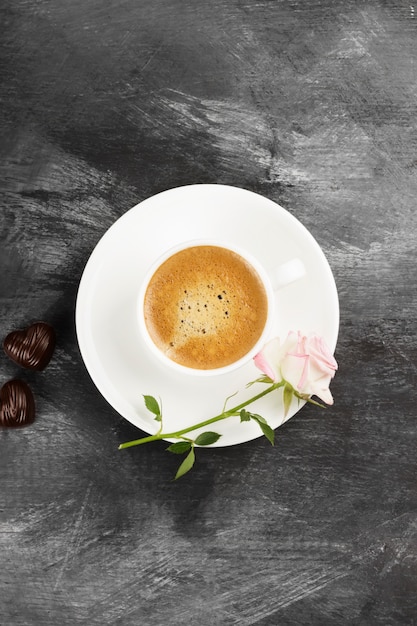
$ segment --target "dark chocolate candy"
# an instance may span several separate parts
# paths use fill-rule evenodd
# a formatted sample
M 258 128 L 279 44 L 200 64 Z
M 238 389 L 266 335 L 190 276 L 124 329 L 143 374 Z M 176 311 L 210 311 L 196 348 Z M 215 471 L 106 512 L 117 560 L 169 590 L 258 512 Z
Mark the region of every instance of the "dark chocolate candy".
M 34 422 L 35 416 L 35 403 L 33 393 L 26 383 L 16 378 L 5 383 L 0 390 L 0 426 L 13 428 L 26 426 Z
M 55 332 L 51 325 L 44 322 L 36 322 L 25 329 L 13 331 L 6 336 L 3 343 L 3 347 L 6 354 L 14 361 L 21 366 L 29 369 L 38 370 L 42 370 L 46 367 L 50 360 L 54 351 L 56 340 Z

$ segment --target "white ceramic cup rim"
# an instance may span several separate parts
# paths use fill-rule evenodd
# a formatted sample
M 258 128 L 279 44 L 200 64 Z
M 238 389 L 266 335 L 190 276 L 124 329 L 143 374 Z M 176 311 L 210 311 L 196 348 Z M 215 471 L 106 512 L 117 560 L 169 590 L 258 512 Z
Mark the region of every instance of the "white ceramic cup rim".
M 139 292 L 137 309 L 139 326 L 141 333 L 148 348 L 160 361 L 174 371 L 204 377 L 216 375 L 224 375 L 241 367 L 250 361 L 262 348 L 267 341 L 270 335 L 275 313 L 275 297 L 270 277 L 259 261 L 250 253 L 238 246 L 220 240 L 206 239 L 197 239 L 183 242 L 167 250 L 151 265 L 144 278 Z M 268 306 L 267 318 L 262 332 L 256 343 L 244 356 L 228 365 L 216 368 L 206 369 L 199 369 L 186 366 L 174 361 L 164 354 L 154 343 L 147 329 L 144 313 L 144 301 L 148 285 L 156 270 L 170 257 L 183 250 L 197 246 L 214 246 L 224 248 L 236 253 L 246 260 L 254 269 L 260 277 L 266 293 Z

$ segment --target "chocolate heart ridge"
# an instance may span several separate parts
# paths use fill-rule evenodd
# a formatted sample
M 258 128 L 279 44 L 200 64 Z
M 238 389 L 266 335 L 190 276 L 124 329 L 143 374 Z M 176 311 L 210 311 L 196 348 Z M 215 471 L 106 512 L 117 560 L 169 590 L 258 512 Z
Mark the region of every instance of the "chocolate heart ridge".
M 0 426 L 11 428 L 17 428 L 26 426 L 34 422 L 35 418 L 35 402 L 33 394 L 29 386 L 24 381 L 17 379 L 12 379 L 4 384 L 0 390 Z
M 55 349 L 56 339 L 55 331 L 51 325 L 45 322 L 36 322 L 25 328 L 13 331 L 7 335 L 3 342 L 3 348 L 5 352 L 14 362 L 23 367 L 30 369 L 41 371 L 47 366 Z

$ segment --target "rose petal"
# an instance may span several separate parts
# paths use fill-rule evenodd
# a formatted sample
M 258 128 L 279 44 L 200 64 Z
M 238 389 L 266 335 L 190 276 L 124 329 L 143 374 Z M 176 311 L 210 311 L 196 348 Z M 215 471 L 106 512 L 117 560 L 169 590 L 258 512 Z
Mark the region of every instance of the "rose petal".
M 267 376 L 274 382 L 280 382 L 282 379 L 281 372 L 279 367 L 281 348 L 280 343 L 280 339 L 277 337 L 268 342 L 258 354 L 254 358 L 255 365 Z
M 330 351 L 323 338 L 315 334 L 305 335 L 300 332 L 290 331 L 282 345 L 278 337 L 267 343 L 254 360 L 257 367 L 265 374 L 275 382 L 287 381 L 292 387 L 302 394 L 310 396 L 315 395 L 327 404 L 333 404 L 333 398 L 329 390 L 329 385 L 337 369 L 337 363 Z
M 313 388 L 312 395 L 316 396 L 324 402 L 329 405 L 333 405 L 334 401 L 331 393 L 328 387 L 322 387 L 318 385 L 314 385 Z
M 300 354 L 287 354 L 282 361 L 281 365 L 282 377 L 295 388 L 302 392 L 304 392 L 306 384 L 308 381 L 308 363 L 309 359 L 308 355 Z
M 313 335 L 310 339 L 308 349 L 309 352 L 314 359 L 317 367 L 325 373 L 329 373 L 333 376 L 338 367 L 337 363 L 333 355 L 332 355 L 323 338 Z

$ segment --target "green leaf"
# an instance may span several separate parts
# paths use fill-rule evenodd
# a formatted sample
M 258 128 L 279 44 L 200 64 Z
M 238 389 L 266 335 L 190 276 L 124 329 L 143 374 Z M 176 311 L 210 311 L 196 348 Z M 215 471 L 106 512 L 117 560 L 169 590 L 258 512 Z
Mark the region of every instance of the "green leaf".
M 262 416 L 258 414 L 250 413 L 250 417 L 255 420 L 259 423 L 267 424 L 267 423 L 266 419 L 262 417 Z
M 265 419 L 261 415 L 252 413 L 252 412 L 247 411 L 243 408 L 240 414 L 241 420 L 242 421 L 249 421 L 251 418 L 259 423 L 261 422 L 265 424 L 267 423 Z
M 265 375 L 264 375 L 246 384 L 246 388 L 248 388 L 255 384 L 260 383 L 264 383 L 269 384 L 273 383 L 273 380 L 269 377 Z
M 260 426 L 263 433 L 268 440 L 271 444 L 273 447 L 274 445 L 274 439 L 275 433 L 273 429 L 266 423 L 260 422 L 258 422 Z
M 152 396 L 148 395 L 143 395 L 145 403 L 147 409 L 156 416 L 155 419 L 157 421 L 161 421 L 162 418 L 161 411 L 158 401 Z
M 263 433 L 268 440 L 271 444 L 272 445 L 274 445 L 274 441 L 275 433 L 273 429 L 268 425 L 266 421 L 262 416 L 255 414 L 251 414 L 251 418 L 258 423 Z
M 294 391 L 294 395 L 299 399 L 324 409 L 328 407 L 325 405 L 317 401 L 313 400 L 311 396 L 307 394 L 301 394 L 296 391 Z
M 191 447 L 191 442 L 185 441 L 181 441 L 171 444 L 166 450 L 176 454 L 181 454 L 189 451 Z
M 240 412 L 240 420 L 241 422 L 250 421 L 251 417 L 251 414 L 247 411 L 244 409 L 243 408 Z
M 293 396 L 293 390 L 291 386 L 286 384 L 284 387 L 283 391 L 284 413 L 284 417 L 286 417 L 290 408 Z
M 205 446 L 210 445 L 214 443 L 222 436 L 217 433 L 209 431 L 206 432 L 202 433 L 196 438 L 194 443 L 197 445 L 201 446 Z
M 195 457 L 194 448 L 191 448 L 190 452 L 184 460 L 179 467 L 175 477 L 175 481 L 176 480 L 185 474 L 190 471 L 193 466 L 195 461 Z

